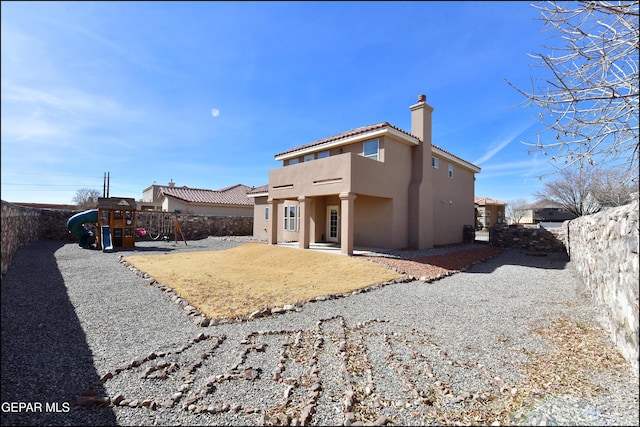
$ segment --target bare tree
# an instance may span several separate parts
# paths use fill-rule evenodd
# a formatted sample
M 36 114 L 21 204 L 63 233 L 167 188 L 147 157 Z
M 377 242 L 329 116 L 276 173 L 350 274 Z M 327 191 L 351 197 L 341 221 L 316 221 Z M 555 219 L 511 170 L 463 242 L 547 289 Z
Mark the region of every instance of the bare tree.
M 587 215 L 598 212 L 602 207 L 596 198 L 593 189 L 593 183 L 598 170 L 588 167 L 574 169 L 566 169 L 559 172 L 559 176 L 556 180 L 545 183 L 543 190 L 533 195 L 539 200 L 549 201 L 569 212 L 577 216 Z
M 591 185 L 592 192 L 600 204 L 605 207 L 612 207 L 624 205 L 630 203 L 632 195 L 638 192 L 638 182 L 637 177 L 632 176 L 624 169 L 617 168 L 597 171 L 594 173 Z
M 517 199 L 507 202 L 506 211 L 507 216 L 512 220 L 514 224 L 519 224 L 522 219 L 526 215 L 528 206 L 527 199 Z
M 86 188 L 78 189 L 72 200 L 79 208 L 86 209 L 96 208 L 98 200 L 101 194 L 98 190 Z
M 536 120 L 546 128 L 537 135 L 537 142 L 523 142 L 532 147 L 531 151 L 540 151 L 549 156 L 559 170 L 589 164 L 601 167 L 623 165 L 637 174 L 639 142 L 638 122 L 639 36 L 638 20 L 639 14 L 638 1 L 618 1 L 560 2 L 550 1 L 534 7 L 540 11 L 545 30 L 554 32 L 551 40 L 560 40 L 556 46 L 542 46 L 548 53 L 530 54 L 545 71 L 538 87 L 532 77 L 530 91 L 521 90 L 507 80 L 508 84 L 526 97 L 524 105 L 538 107 L 540 111 Z

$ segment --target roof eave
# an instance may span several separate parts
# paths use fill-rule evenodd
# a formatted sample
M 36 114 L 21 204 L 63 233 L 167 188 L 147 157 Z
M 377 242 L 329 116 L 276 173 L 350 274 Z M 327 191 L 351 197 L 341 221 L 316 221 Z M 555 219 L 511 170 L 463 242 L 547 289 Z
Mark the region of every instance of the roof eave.
M 475 173 L 480 173 L 481 168 L 456 156 L 451 154 L 436 146 L 432 145 L 432 151 L 439 156 L 446 159 L 460 164 L 469 169 Z

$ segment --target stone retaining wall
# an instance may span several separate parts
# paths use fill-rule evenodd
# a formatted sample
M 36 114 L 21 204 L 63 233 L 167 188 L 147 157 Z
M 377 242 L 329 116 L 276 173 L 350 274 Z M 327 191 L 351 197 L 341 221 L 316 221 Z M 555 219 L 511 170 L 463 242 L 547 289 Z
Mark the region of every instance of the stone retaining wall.
M 40 212 L 37 210 L 18 206 L 2 201 L 1 206 L 2 210 L 1 217 L 1 275 L 4 275 L 13 258 L 13 256 L 17 250 L 35 240 L 39 238 Z
M 180 228 L 186 240 L 195 240 L 209 237 L 210 236 L 251 236 L 253 233 L 253 217 L 229 216 L 209 216 L 189 214 L 178 214 L 177 217 Z M 138 214 L 136 223 L 138 227 L 142 227 L 149 231 L 159 232 L 157 224 L 158 218 L 147 214 Z M 169 215 L 165 215 L 165 221 L 171 222 L 171 224 L 165 224 L 165 229 L 170 229 L 173 239 L 173 217 Z M 181 239 L 180 234 L 177 239 Z
M 564 222 L 562 236 L 573 266 L 598 305 L 604 308 L 612 338 L 622 353 L 630 362 L 637 373 L 639 358 L 639 228 L 638 216 L 639 204 L 637 200 L 631 204 L 611 209 L 595 214 Z
M 493 227 L 489 232 L 489 241 L 496 246 L 507 248 L 517 248 L 532 252 L 562 252 L 566 251 L 563 241 L 558 238 L 556 230 L 552 229 L 536 228 Z

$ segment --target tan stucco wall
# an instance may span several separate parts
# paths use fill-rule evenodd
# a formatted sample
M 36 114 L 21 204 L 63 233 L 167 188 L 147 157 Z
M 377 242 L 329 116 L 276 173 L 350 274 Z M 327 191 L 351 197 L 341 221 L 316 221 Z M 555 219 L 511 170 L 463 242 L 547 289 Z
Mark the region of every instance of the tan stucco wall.
M 454 163 L 453 178 L 448 177 L 448 166 L 450 162 L 445 159 L 440 159 L 440 164 L 438 169 L 431 167 L 431 176 L 434 194 L 433 200 L 434 218 L 433 226 L 434 232 L 434 245 L 463 242 L 463 225 L 475 226 L 474 181 L 474 173 Z
M 254 197 L 254 209 L 253 214 L 254 218 L 253 227 L 253 236 L 258 239 L 268 239 L 268 232 L 270 225 L 270 218 L 272 214 L 270 205 L 267 202 L 267 196 L 260 197 Z M 269 219 L 265 219 L 265 210 L 269 208 Z
M 382 198 L 367 196 L 358 196 L 354 202 L 355 207 L 354 230 L 354 245 L 362 247 L 395 248 L 403 247 L 399 242 L 403 237 L 406 238 L 406 221 L 399 227 L 394 222 L 393 207 L 393 200 L 389 198 Z

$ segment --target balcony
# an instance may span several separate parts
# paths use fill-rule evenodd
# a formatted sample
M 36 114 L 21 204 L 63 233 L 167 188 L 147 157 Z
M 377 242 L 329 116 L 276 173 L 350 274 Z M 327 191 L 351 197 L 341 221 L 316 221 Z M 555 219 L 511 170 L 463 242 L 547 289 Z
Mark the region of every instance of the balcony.
M 397 187 L 395 189 L 387 166 L 382 162 L 351 153 L 344 153 L 338 155 L 282 167 L 269 171 L 269 194 L 272 199 L 294 199 L 300 196 L 320 196 L 344 193 L 352 193 L 383 197 L 392 197 Z

